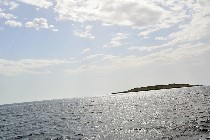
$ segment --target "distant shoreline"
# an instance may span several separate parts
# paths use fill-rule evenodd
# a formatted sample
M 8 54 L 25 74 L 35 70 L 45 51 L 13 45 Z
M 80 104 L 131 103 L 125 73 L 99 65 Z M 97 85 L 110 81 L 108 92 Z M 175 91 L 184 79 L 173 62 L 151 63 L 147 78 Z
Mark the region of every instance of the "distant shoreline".
M 203 86 L 201 85 L 197 85 L 183 84 L 169 84 L 167 85 L 157 85 L 153 86 L 141 87 L 134 88 L 129 90 L 120 92 L 112 93 L 111 94 L 127 93 L 133 92 L 146 91 L 155 90 L 168 89 L 177 88 L 188 87 L 199 86 Z

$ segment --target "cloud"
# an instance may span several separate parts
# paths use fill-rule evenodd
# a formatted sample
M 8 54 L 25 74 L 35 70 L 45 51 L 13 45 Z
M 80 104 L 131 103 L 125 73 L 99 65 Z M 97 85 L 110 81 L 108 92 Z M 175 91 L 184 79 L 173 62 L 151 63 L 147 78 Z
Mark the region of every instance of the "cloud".
M 210 13 L 208 9 L 210 9 L 210 2 L 209 2 L 205 0 L 202 1 L 188 2 L 185 3 L 179 2 L 179 6 L 176 8 L 171 8 L 174 10 L 182 17 L 185 17 L 181 20 L 177 20 L 180 19 L 178 15 L 175 15 L 176 21 L 180 21 L 174 26 L 176 28 L 175 32 L 173 29 L 171 33 L 170 33 L 164 37 L 155 37 L 155 40 L 165 40 L 169 41 L 164 44 L 158 46 L 157 45 L 140 48 L 142 47 L 132 47 L 128 49 L 131 50 L 139 50 L 141 51 L 146 50 L 150 51 L 158 48 L 167 47 L 175 47 L 178 45 L 180 45 L 188 43 L 192 43 L 196 44 L 208 41 L 210 37 Z M 188 16 L 186 16 L 186 11 L 188 14 Z M 170 4 L 174 4 L 174 2 L 172 3 Z
M 180 2 L 170 1 L 166 1 L 161 4 L 161 5 L 166 6 L 172 10 L 173 11 L 170 15 L 174 15 L 172 20 L 170 23 L 167 19 L 159 25 L 152 26 L 143 28 L 141 30 L 143 31 L 138 34 L 138 35 L 142 36 L 147 37 L 152 33 L 157 32 L 157 34 L 162 34 L 165 36 L 159 36 L 155 37 L 155 41 L 156 40 L 168 41 L 165 43 L 160 45 L 142 46 L 137 46 L 128 48 L 128 50 L 149 51 L 151 51 L 165 47 L 176 47 L 183 44 L 192 43 L 196 44 L 208 42 L 208 41 L 210 37 L 210 11 L 209 13 L 210 6 L 210 2 L 205 0 L 200 0 L 202 1 L 196 1 L 192 2 L 192 1 L 185 2 L 179 1 Z M 173 25 L 173 28 L 169 29 L 166 31 L 160 30 L 171 26 Z
M 55 25 L 49 25 L 49 29 L 50 29 L 55 32 L 60 31 L 53 26 Z
M 42 18 L 35 18 L 32 22 L 28 22 L 24 25 L 28 28 L 36 28 L 36 30 L 39 30 L 41 28 L 45 28 L 45 29 L 49 28 L 48 24 L 46 19 Z
M 36 71 L 46 67 L 59 65 L 71 63 L 70 61 L 54 59 L 50 60 L 46 60 L 38 59 L 40 60 L 32 59 L 23 59 L 15 61 L 11 60 L 4 59 L 0 59 L 0 74 L 3 75 L 11 76 L 25 73 L 32 74 L 45 73 L 47 72 L 45 71 Z M 47 71 L 48 74 L 50 72 L 48 71 Z
M 210 38 L 210 11 L 209 13 L 210 6 L 210 2 L 203 0 L 205 1 L 200 1 L 195 4 L 191 9 L 191 20 L 187 23 L 183 24 L 180 26 L 179 26 L 181 30 L 177 32 L 174 32 L 169 35 L 169 37 L 173 39 L 171 42 L 171 44 L 183 43 L 187 43 L 192 42 L 199 41 Z
M 122 45 L 122 41 L 127 38 L 128 35 L 123 33 L 117 33 L 111 40 L 109 43 L 104 45 L 103 47 L 105 48 L 109 48 L 118 47 Z
M 90 55 L 86 56 L 85 60 L 86 58 L 86 60 L 93 59 L 97 58 L 101 56 L 101 57 L 105 55 L 103 54 L 93 54 L 95 55 Z
M 13 27 L 21 27 L 22 25 L 22 23 L 14 20 L 8 20 L 4 23 L 7 25 Z
M 19 4 L 18 4 L 14 2 L 10 2 L 10 4 L 9 2 L 10 8 L 8 9 L 13 10 L 17 8 L 18 8 Z
M 183 22 L 189 20 L 191 17 L 190 13 L 194 6 L 192 1 L 180 1 L 172 0 L 174 1 L 156 0 L 148 0 L 144 1 L 128 0 L 108 0 L 104 1 L 96 0 L 82 0 L 78 1 L 74 0 L 56 0 L 54 11 L 58 14 L 57 19 L 59 20 L 80 22 L 95 21 L 101 21 L 103 25 L 109 25 L 129 26 L 129 27 L 141 29 L 141 31 L 138 35 L 148 39 L 151 33 L 156 32 L 162 29 L 166 29 L 179 24 L 183 24 Z
M 141 28 L 142 30 L 138 35 L 140 36 L 147 37 L 151 34 L 158 31 L 162 29 L 167 29 L 171 27 L 176 27 L 177 25 L 181 28 L 182 28 L 186 27 L 185 23 L 189 22 L 193 17 L 194 19 L 193 15 L 197 14 L 198 12 L 202 12 L 202 9 L 195 11 L 196 8 L 200 6 L 204 8 L 205 9 L 209 9 L 209 6 L 208 8 L 206 3 L 205 6 L 201 6 L 199 2 L 200 2 L 203 0 L 199 1 L 178 1 L 174 0 L 168 1 L 162 0 L 156 1 L 158 0 L 153 0 L 153 3 L 159 7 L 162 7 L 165 11 L 165 15 L 166 15 L 160 22 L 152 24 L 153 25 L 148 25 L 143 28 Z M 204 19 L 206 18 L 200 17 Z
M 138 36 L 142 36 L 146 37 L 150 34 L 158 30 L 161 30 L 158 28 L 150 28 L 148 29 L 143 31 L 138 34 Z
M 92 21 L 101 21 L 105 24 L 111 24 L 123 26 L 129 26 L 138 28 L 143 26 L 148 25 L 154 24 L 160 22 L 162 18 L 166 17 L 165 13 L 166 11 L 162 8 L 155 5 L 148 1 L 123 0 L 105 0 L 107 1 L 95 0 L 79 1 L 73 0 L 56 0 L 56 4 L 54 9 L 55 11 L 58 15 L 58 19 L 61 20 L 67 20 L 79 22 Z
M 168 40 L 170 38 L 166 37 L 155 37 L 155 40 Z
M 146 58 L 143 58 L 135 56 L 129 55 L 131 56 L 123 56 L 105 55 L 98 55 L 97 57 L 93 58 L 92 57 L 92 62 L 86 63 L 76 68 L 70 69 L 66 69 L 65 72 L 71 75 L 79 74 L 89 72 L 100 72 L 100 73 L 118 70 L 126 68 L 135 68 L 136 66 L 140 66 L 145 64 L 149 62 L 147 60 L 143 60 Z
M 17 0 L 26 4 L 32 5 L 38 7 L 47 9 L 53 5 L 53 3 L 49 0 Z
M 203 53 L 210 52 L 210 47 L 208 44 L 202 43 L 195 44 L 190 43 L 184 44 L 178 46 L 178 48 L 169 48 L 144 56 L 136 56 L 132 55 L 128 56 L 119 56 L 111 55 L 99 54 L 87 56 L 87 59 L 84 60 L 84 64 L 76 68 L 70 69 L 65 70 L 65 72 L 72 75 L 77 74 L 88 72 L 103 72 L 112 71 L 129 68 L 134 68 L 152 64 L 162 63 L 167 64 L 188 61 L 188 65 L 190 61 L 190 63 L 194 63 L 194 60 L 200 56 L 201 58 Z
M 144 51 L 151 51 L 155 50 L 159 48 L 160 48 L 164 47 L 160 45 L 161 46 L 147 46 L 133 47 L 129 47 L 128 50 L 133 51 L 133 50 Z
M 83 50 L 80 54 L 86 54 L 90 52 L 90 48 L 87 48 Z
M 25 27 L 28 28 L 35 28 L 36 30 L 45 29 L 51 29 L 53 31 L 57 31 L 59 30 L 55 29 L 53 25 L 48 25 L 48 21 L 46 19 L 42 18 L 35 18 L 34 20 L 29 22 L 25 23 Z
M 1 2 L 0 0 L 0 4 L 4 5 L 5 6 L 9 6 L 9 10 L 16 10 L 14 9 L 18 8 L 19 4 L 16 3 L 12 1 L 6 0 L 2 0 Z
M 88 25 L 83 28 L 85 29 L 79 30 L 75 30 L 73 33 L 74 35 L 78 37 L 83 38 L 91 39 L 91 40 L 95 38 L 91 33 L 90 33 L 93 27 L 94 26 Z
M 14 16 L 14 15 L 6 13 L 4 13 L 4 10 L 0 8 L 0 18 L 11 19 L 13 19 L 18 18 Z

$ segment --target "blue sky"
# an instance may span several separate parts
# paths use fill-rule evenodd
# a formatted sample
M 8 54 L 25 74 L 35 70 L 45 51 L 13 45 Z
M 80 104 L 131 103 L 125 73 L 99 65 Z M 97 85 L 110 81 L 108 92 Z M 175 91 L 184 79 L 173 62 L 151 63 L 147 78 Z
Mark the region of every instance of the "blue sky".
M 187 1 L 183 0 L 147 0 L 143 1 L 131 0 L 106 0 L 102 1 L 98 0 L 0 0 L 0 104 L 52 99 L 106 95 L 112 92 L 121 91 L 140 86 L 159 84 L 178 83 L 185 83 L 210 85 L 210 62 L 210 0 L 191 0 Z

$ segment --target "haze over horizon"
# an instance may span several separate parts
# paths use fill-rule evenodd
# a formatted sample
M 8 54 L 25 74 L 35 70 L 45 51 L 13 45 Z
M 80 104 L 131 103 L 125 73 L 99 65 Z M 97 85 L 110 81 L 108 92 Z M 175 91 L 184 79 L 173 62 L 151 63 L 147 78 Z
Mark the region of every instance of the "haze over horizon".
M 131 0 L 106 0 L 102 1 L 98 0 L 0 0 L 0 104 L 14 103 L 54 99 L 105 95 L 115 92 L 127 90 L 135 87 L 160 84 L 179 83 L 210 85 L 210 0 L 169 0 L 147 0 L 143 1 Z

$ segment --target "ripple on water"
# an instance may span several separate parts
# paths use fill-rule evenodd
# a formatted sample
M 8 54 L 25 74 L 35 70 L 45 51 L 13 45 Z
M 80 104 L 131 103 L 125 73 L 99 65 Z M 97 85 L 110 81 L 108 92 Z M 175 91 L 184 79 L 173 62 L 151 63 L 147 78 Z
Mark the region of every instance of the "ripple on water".
M 52 139 L 56 140 L 69 139 L 190 139 L 210 139 L 209 135 L 210 131 L 210 87 L 194 87 L 190 88 L 174 89 L 167 90 L 153 91 L 120 95 L 114 95 L 99 97 L 57 100 L 27 103 L 7 105 L 0 106 L 0 139 Z

